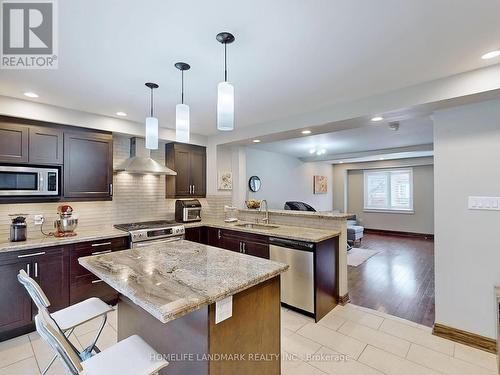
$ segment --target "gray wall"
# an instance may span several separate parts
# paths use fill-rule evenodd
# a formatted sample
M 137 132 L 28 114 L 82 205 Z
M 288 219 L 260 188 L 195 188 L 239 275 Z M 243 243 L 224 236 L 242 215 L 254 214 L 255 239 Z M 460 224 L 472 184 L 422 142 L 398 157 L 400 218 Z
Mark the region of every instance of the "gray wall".
M 324 163 L 305 163 L 294 157 L 278 153 L 265 151 L 253 148 L 247 148 L 246 153 L 246 171 L 247 181 L 251 176 L 256 175 L 260 177 L 262 181 L 262 187 L 260 191 L 256 193 L 251 192 L 247 190 L 247 197 L 250 199 L 266 199 L 269 204 L 269 208 L 278 209 L 283 209 L 285 201 L 293 200 L 306 202 L 312 206 L 318 211 L 328 211 L 332 210 L 332 189 L 333 169 L 332 165 Z M 327 176 L 328 180 L 328 190 L 327 194 L 313 194 L 313 175 L 320 175 Z
M 432 165 L 414 166 L 413 168 L 414 213 L 385 213 L 363 212 L 364 200 L 364 181 L 363 170 L 352 170 L 348 171 L 348 206 L 347 211 L 356 214 L 360 224 L 367 228 L 418 233 L 423 233 L 430 234 L 434 233 L 434 213 L 433 192 L 434 188 L 433 169 Z
M 494 285 L 500 286 L 500 246 L 497 239 L 500 226 L 500 211 L 489 211 L 467 210 L 467 196 L 500 196 L 500 101 L 496 100 L 437 112 L 434 116 L 435 128 L 434 132 L 435 162 L 435 243 L 436 291 L 436 322 L 495 339 L 497 335 L 497 314 L 498 306 L 495 306 Z
M 430 234 L 434 233 L 433 176 L 433 157 L 428 157 L 344 164 L 336 164 L 333 169 L 333 209 L 355 213 L 363 226 L 372 229 L 378 229 Z M 399 167 L 414 167 L 414 214 L 388 213 L 363 213 L 363 169 L 392 168 Z

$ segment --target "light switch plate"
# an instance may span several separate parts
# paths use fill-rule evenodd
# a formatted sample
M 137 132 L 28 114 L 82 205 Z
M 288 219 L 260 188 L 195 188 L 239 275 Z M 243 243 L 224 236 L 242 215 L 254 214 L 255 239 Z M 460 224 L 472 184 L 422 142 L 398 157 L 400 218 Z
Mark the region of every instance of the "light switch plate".
M 219 301 L 216 302 L 215 310 L 215 324 L 218 324 L 223 321 L 231 317 L 232 315 L 232 310 L 233 300 L 232 296 L 231 296 Z
M 500 197 L 496 197 L 474 196 L 469 196 L 468 201 L 468 208 L 472 210 L 500 210 Z

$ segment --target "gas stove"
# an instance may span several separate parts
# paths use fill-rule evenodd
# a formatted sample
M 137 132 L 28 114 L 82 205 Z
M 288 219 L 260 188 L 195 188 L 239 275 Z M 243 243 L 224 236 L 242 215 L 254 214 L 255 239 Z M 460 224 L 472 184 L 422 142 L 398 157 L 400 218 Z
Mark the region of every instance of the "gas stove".
M 174 221 L 162 220 L 157 221 L 149 221 L 132 223 L 118 224 L 113 226 L 116 228 L 125 231 L 129 233 L 133 249 L 134 248 L 154 243 L 177 241 L 184 238 L 185 230 L 184 225 L 178 223 Z

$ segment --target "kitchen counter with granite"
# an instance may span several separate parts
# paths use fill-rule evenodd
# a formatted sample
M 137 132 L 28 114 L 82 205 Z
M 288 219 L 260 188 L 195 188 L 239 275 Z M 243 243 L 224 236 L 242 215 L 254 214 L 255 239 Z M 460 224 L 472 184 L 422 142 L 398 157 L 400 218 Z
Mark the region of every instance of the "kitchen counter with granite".
M 142 248 L 89 257 L 79 258 L 79 263 L 126 297 L 163 323 L 167 323 L 188 313 L 254 286 L 274 277 L 285 271 L 289 267 L 284 264 L 183 240 L 173 242 L 146 246 Z
M 235 223 L 227 223 L 222 220 L 208 220 L 204 219 L 199 222 L 186 223 L 184 224 L 186 228 L 199 227 L 205 226 L 220 229 L 225 229 L 269 236 L 274 237 L 317 243 L 336 237 L 340 236 L 340 231 L 336 230 L 319 229 L 286 225 L 272 223 L 268 228 L 249 228 L 242 226 L 238 226 L 238 224 L 254 224 L 254 223 L 243 221 L 239 221 Z
M 314 218 L 318 218 L 336 220 L 344 220 L 352 218 L 354 215 L 351 213 L 339 213 L 328 211 L 307 211 L 287 210 L 283 210 L 269 209 L 268 211 L 270 215 L 288 216 L 292 216 Z M 238 209 L 239 212 L 246 213 L 251 213 L 262 212 L 257 209 Z
M 123 237 L 128 236 L 128 233 L 110 226 L 98 226 L 94 227 L 81 227 L 76 230 L 77 236 L 58 238 L 52 236 L 46 237 L 38 237 L 32 238 L 28 237 L 27 241 L 14 242 L 10 242 L 7 240 L 0 242 L 0 253 L 6 252 L 41 248 L 53 246 L 58 246 L 82 242 L 92 241 L 117 237 Z

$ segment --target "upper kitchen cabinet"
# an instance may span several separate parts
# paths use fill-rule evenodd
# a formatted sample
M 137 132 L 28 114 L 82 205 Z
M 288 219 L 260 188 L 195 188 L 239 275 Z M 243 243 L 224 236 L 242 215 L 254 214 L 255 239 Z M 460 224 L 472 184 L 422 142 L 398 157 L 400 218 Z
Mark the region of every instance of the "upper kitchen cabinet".
M 29 163 L 36 164 L 42 164 L 59 165 L 63 164 L 63 132 L 61 129 L 48 127 L 30 126 L 29 129 L 29 158 L 28 156 Z
M 63 132 L 61 128 L 50 124 L 46 126 L 41 126 L 33 125 L 36 121 L 12 118 L 0 119 L 0 162 L 11 163 L 59 165 L 63 165 Z
M 102 133 L 82 131 L 83 132 L 65 132 L 64 137 L 64 169 L 63 184 L 64 198 L 91 200 L 112 200 L 113 164 L 113 150 L 112 135 Z
M 11 163 L 28 163 L 29 139 L 29 127 L 12 122 L 0 121 L 0 162 Z
M 171 169 L 177 172 L 177 176 L 166 176 L 166 198 L 199 198 L 206 197 L 206 147 L 179 143 L 168 143 L 166 146 L 166 166 Z

